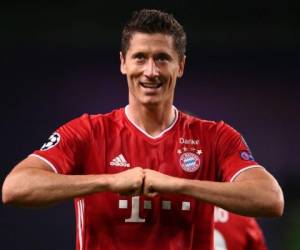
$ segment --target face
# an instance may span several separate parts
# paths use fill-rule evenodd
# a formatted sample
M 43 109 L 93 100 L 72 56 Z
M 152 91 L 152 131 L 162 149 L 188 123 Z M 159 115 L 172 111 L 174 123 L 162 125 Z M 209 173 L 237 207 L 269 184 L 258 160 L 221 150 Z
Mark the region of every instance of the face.
M 129 89 L 129 104 L 133 105 L 137 104 L 152 105 L 156 105 L 160 104 L 165 105 L 172 105 L 176 82 L 177 78 L 181 77 L 183 74 L 185 58 L 181 59 L 174 48 L 172 36 L 159 33 L 152 34 L 138 33 L 139 32 L 133 34 L 128 51 L 125 56 L 120 53 L 121 65 L 121 72 L 126 75 Z

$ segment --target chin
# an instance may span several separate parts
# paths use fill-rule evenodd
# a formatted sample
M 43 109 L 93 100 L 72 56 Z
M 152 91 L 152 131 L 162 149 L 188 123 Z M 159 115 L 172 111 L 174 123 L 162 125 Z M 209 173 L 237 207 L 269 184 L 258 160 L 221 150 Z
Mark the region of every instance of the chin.
M 152 106 L 156 106 L 162 103 L 162 101 L 155 98 L 156 99 L 152 98 L 146 98 L 142 100 L 141 101 L 142 104 L 148 106 L 146 105 Z

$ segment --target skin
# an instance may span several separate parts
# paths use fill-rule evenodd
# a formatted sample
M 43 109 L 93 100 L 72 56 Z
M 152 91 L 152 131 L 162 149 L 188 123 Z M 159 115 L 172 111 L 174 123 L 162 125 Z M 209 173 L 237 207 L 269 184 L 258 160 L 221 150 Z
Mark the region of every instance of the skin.
M 252 168 L 239 174 L 233 182 L 229 183 L 184 179 L 166 175 L 153 170 L 137 167 L 115 174 L 87 175 L 64 175 L 56 174 L 46 163 L 39 159 L 31 156 L 18 163 L 5 179 L 2 190 L 2 198 L 4 203 L 31 207 L 46 206 L 60 201 L 98 192 L 110 191 L 126 195 L 144 195 L 152 197 L 160 193 L 167 193 L 188 195 L 200 200 L 214 204 L 229 211 L 244 215 L 253 216 L 275 217 L 283 215 L 284 201 L 282 190 L 274 177 L 263 168 Z M 176 116 L 172 107 L 176 82 L 183 74 L 185 62 L 185 57 L 179 57 L 173 46 L 173 40 L 171 36 L 160 34 L 153 34 L 135 33 L 131 39 L 129 49 L 125 55 L 120 54 L 121 71 L 127 78 L 129 93 L 129 102 L 128 115 L 137 125 L 150 135 L 155 136 L 159 134 L 171 124 Z
M 156 34 L 150 34 L 135 33 L 132 38 L 126 56 L 120 53 L 121 69 L 122 74 L 127 76 L 128 87 L 129 91 L 129 116 L 137 125 L 148 133 L 153 136 L 157 135 L 171 124 L 175 117 L 175 114 L 172 107 L 177 77 L 178 79 L 183 75 L 185 62 L 185 57 L 181 58 L 178 55 L 173 46 L 173 39 L 170 35 Z

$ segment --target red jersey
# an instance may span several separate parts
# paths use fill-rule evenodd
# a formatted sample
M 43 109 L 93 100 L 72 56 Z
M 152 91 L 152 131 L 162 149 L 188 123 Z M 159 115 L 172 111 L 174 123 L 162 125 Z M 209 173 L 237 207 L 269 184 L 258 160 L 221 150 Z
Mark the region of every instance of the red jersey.
M 251 217 L 242 216 L 235 214 L 229 212 L 221 208 L 215 207 L 215 225 L 214 240 L 215 250 L 267 250 L 263 233 L 260 227 L 255 219 Z
M 59 174 L 113 174 L 138 166 L 155 170 L 165 174 L 182 178 L 213 181 L 231 181 L 239 172 L 257 165 L 244 141 L 238 132 L 222 121 L 218 123 L 204 120 L 176 111 L 176 119 L 173 124 L 158 136 L 154 137 L 150 136 L 131 121 L 126 114 L 126 107 L 104 115 L 84 115 L 67 123 L 58 129 L 40 149 L 34 152 L 35 156 L 47 162 Z M 213 218 L 214 206 L 200 201 L 190 196 L 161 194 L 153 198 L 141 196 L 130 197 L 108 192 L 104 192 L 76 198 L 75 203 L 77 222 L 77 250 L 118 250 L 151 250 L 155 249 L 170 250 L 190 250 L 194 249 L 213 250 Z

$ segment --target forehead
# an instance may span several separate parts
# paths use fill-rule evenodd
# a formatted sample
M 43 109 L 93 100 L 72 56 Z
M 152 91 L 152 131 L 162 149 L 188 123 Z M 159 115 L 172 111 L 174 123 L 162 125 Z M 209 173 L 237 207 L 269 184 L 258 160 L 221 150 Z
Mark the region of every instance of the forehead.
M 174 46 L 173 37 L 170 35 L 159 33 L 152 34 L 142 33 L 137 32 L 132 35 L 132 37 L 130 41 L 129 48 L 127 53 L 143 52 L 148 53 L 164 52 L 170 54 L 170 55 L 178 53 L 175 51 Z

